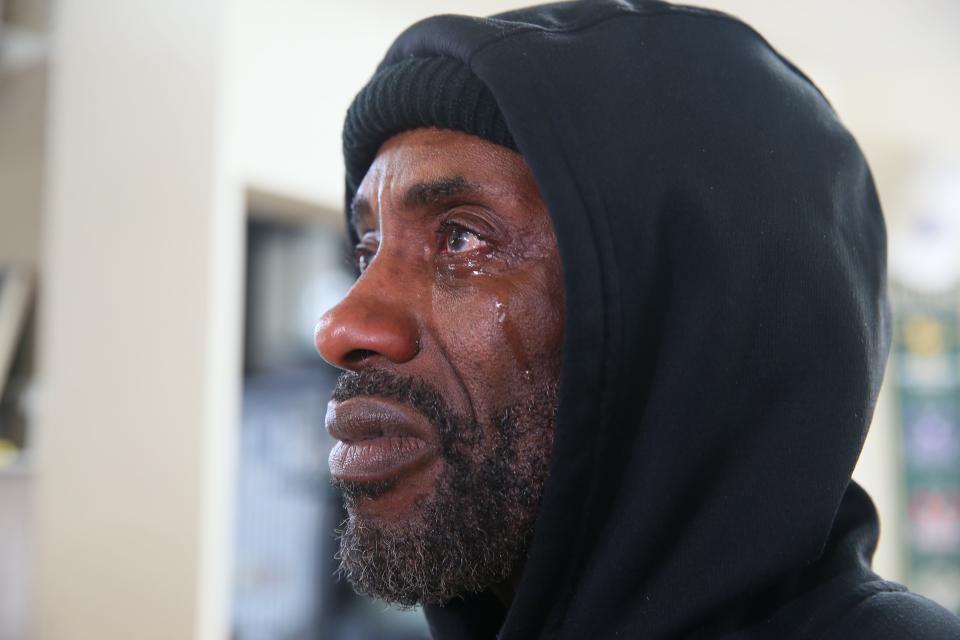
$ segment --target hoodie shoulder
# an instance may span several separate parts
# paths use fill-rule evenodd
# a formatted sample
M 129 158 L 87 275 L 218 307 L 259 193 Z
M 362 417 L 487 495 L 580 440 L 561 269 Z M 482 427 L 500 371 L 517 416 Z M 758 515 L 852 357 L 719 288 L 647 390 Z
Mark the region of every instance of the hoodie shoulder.
M 823 640 L 905 640 L 960 640 L 960 619 L 932 600 L 905 590 L 890 590 L 874 593 L 848 612 Z

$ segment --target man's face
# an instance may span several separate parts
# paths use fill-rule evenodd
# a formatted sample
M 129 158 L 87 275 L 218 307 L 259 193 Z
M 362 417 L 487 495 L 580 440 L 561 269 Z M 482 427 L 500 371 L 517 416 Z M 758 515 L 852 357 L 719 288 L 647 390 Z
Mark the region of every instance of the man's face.
M 345 298 L 322 317 L 315 332 L 318 351 L 331 363 L 345 370 L 328 408 L 327 429 L 339 441 L 329 456 L 332 476 L 343 491 L 350 517 L 341 532 L 341 570 L 358 590 L 398 604 L 439 603 L 514 579 L 522 564 L 540 500 L 552 446 L 563 327 L 561 263 L 550 218 L 527 165 L 519 154 L 467 134 L 435 129 L 419 129 L 394 136 L 383 145 L 357 193 L 352 212 L 361 275 Z

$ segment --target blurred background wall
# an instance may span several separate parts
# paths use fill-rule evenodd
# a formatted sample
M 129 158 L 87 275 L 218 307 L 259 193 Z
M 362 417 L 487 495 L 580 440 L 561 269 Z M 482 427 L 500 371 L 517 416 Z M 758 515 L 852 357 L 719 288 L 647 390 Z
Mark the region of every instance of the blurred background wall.
M 324 0 L 2 0 L 0 42 L 0 271 L 0 355 L 4 325 L 12 328 L 8 364 L 0 357 L 0 502 L 0 638 L 239 638 L 324 637 L 420 637 L 418 623 L 351 600 L 309 561 L 322 564 L 336 507 L 324 487 L 326 441 L 315 433 L 329 374 L 309 353 L 313 321 L 348 285 L 337 250 L 342 192 L 339 130 L 346 107 L 398 32 L 420 17 L 442 12 L 487 14 L 525 4 L 492 0 L 330 1 Z M 956 317 L 960 265 L 960 3 L 953 1 L 704 0 L 698 4 L 732 13 L 748 21 L 817 82 L 860 142 L 873 168 L 890 227 L 891 271 L 898 312 L 898 345 L 856 476 L 876 498 L 884 525 L 876 566 L 888 578 L 921 583 L 944 601 L 960 591 L 960 495 L 954 482 L 960 427 Z

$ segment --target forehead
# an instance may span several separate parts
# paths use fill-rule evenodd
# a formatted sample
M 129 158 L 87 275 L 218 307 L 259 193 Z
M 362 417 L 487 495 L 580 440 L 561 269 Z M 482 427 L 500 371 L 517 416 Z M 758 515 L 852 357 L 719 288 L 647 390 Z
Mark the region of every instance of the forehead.
M 380 149 L 357 192 L 356 200 L 373 205 L 387 198 L 400 197 L 413 185 L 429 182 L 462 181 L 490 196 L 511 194 L 518 197 L 531 190 L 536 191 L 534 180 L 523 158 L 516 152 L 474 136 L 458 132 L 436 129 L 417 129 L 392 136 Z

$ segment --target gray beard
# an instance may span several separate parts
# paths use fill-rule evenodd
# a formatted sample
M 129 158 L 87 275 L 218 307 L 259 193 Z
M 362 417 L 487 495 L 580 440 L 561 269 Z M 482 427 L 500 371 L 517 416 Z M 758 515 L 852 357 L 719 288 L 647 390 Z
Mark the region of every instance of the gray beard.
M 479 424 L 451 415 L 441 406 L 440 415 L 428 416 L 438 425 L 444 466 L 433 494 L 422 501 L 408 519 L 397 522 L 383 522 L 354 509 L 359 500 L 390 491 L 392 484 L 339 483 L 349 515 L 340 528 L 339 573 L 358 591 L 402 608 L 422 604 L 443 604 L 507 581 L 524 562 L 547 476 L 552 443 L 557 394 L 555 385 L 545 392 L 532 394 L 534 399 L 525 406 L 503 410 L 493 420 L 493 447 L 480 447 L 485 439 Z

